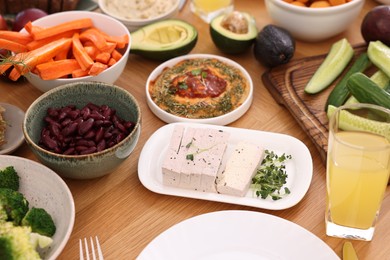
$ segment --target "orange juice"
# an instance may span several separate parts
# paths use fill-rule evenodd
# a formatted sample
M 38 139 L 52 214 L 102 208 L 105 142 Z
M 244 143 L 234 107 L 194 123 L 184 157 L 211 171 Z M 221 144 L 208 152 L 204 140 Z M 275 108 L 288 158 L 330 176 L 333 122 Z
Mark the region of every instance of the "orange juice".
M 205 21 L 209 23 L 213 18 L 225 12 L 233 11 L 233 0 L 192 0 L 191 3 L 191 10 Z
M 335 224 L 348 227 L 362 229 L 369 229 L 374 225 L 375 219 L 380 207 L 389 177 L 390 171 L 390 165 L 389 161 L 390 155 L 389 142 L 386 138 L 374 134 L 359 132 L 339 132 L 334 134 L 338 141 L 333 141 L 331 151 L 328 156 L 327 183 L 327 211 L 330 215 L 330 221 Z M 360 150 L 343 144 L 344 142 L 365 148 Z M 377 147 L 372 149 L 369 147 Z

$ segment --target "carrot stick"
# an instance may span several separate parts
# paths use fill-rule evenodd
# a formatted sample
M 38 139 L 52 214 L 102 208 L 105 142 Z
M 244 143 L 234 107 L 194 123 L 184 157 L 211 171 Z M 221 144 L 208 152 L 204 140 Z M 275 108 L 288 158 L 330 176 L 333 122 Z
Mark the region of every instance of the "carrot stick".
M 96 57 L 99 53 L 99 51 L 96 46 L 92 45 L 93 46 L 84 46 L 84 49 L 90 57 L 91 57 L 94 61 Z
M 0 39 L 0 49 L 3 49 L 11 51 L 15 53 L 18 53 L 27 51 L 27 47 L 25 45 L 17 43 L 17 42 L 4 39 Z
M 10 73 L 8 77 L 10 79 L 13 81 L 17 81 L 20 77 L 21 75 L 19 71 L 15 68 L 13 68 Z
M 70 75 L 75 70 L 80 69 L 80 66 L 76 59 L 65 59 L 64 60 L 52 61 L 44 63 L 38 64 L 36 67 L 38 74 L 42 79 L 47 80 L 51 80 L 63 77 L 63 76 Z
M 80 41 L 84 42 L 85 41 L 91 41 L 99 50 L 103 50 L 107 45 L 107 43 L 104 36 L 96 29 L 95 28 L 91 28 L 84 31 L 80 34 Z
M 59 53 L 65 49 L 69 49 L 72 42 L 72 39 L 63 38 L 56 41 L 52 42 L 34 50 L 27 52 L 19 53 L 14 56 L 13 60 L 20 63 L 14 65 L 22 75 L 33 69 L 36 65 L 47 61 L 53 58 Z
M 104 52 L 100 52 L 102 53 L 97 54 L 95 60 L 96 62 L 100 62 L 104 64 L 107 64 L 109 60 L 111 57 L 110 53 Z
M 102 52 L 106 52 L 111 54 L 116 48 L 117 44 L 116 43 L 108 42 L 107 43 L 107 44 L 105 48 L 101 49 Z
M 109 67 L 105 64 L 103 64 L 99 62 L 95 62 L 91 67 L 88 73 L 89 75 L 94 76 L 98 75 L 99 74 L 103 71 Z
M 73 71 L 72 74 L 72 78 L 77 78 L 81 77 L 88 76 L 88 72 L 87 70 L 77 69 Z
M 89 28 L 93 26 L 93 21 L 89 18 L 83 18 L 81 19 L 74 20 L 67 22 L 66 22 L 53 26 L 45 28 L 39 31 L 33 31 L 32 34 L 34 40 L 37 40 L 45 38 L 68 31 L 78 29 L 82 29 Z
M 4 30 L 0 30 L 0 39 L 3 39 L 15 42 L 16 43 L 25 45 L 26 44 L 32 41 L 32 39 L 31 35 L 24 33 L 17 32 L 13 31 Z
M 117 61 L 115 59 L 111 58 L 110 58 L 107 64 L 109 67 L 113 66 Z
M 30 21 L 26 23 L 24 27 L 24 28 L 31 36 L 34 33 L 43 29 L 42 27 L 33 25 L 31 21 Z
M 119 60 L 123 55 L 119 52 L 116 50 L 114 50 L 111 54 L 112 58 L 113 58 L 117 61 L 119 61 Z
M 75 33 L 72 38 L 72 44 L 73 42 L 72 48 L 73 54 L 76 59 L 79 63 L 81 68 L 84 70 L 86 70 L 90 68 L 94 62 L 92 59 L 85 50 L 83 46 L 80 41 L 79 34 L 80 33 Z
M 124 48 L 130 41 L 129 36 L 127 34 L 119 36 L 115 36 L 109 35 L 101 31 L 100 32 L 105 38 L 107 42 L 111 42 L 116 43 L 118 48 Z
M 33 50 L 51 42 L 62 38 L 70 38 L 72 37 L 74 33 L 79 32 L 79 30 L 71 30 L 55 35 L 39 40 L 32 40 L 31 42 L 27 43 L 27 46 L 28 50 Z
M 10 62 L 11 63 L 6 62 L 8 63 L 4 63 L 0 65 L 0 75 L 4 74 L 7 70 L 13 66 L 14 65 Z

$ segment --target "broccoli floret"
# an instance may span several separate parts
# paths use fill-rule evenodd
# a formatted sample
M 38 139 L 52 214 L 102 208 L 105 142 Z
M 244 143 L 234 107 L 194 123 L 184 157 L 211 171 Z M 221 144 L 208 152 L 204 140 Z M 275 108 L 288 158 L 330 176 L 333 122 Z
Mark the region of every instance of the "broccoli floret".
M 45 209 L 32 207 L 27 213 L 22 220 L 21 224 L 24 226 L 30 226 L 33 232 L 46 236 L 51 237 L 53 236 L 56 230 L 56 227 L 53 220 L 51 216 Z
M 15 170 L 13 166 L 9 166 L 2 170 L 0 170 L 0 188 L 8 188 L 13 190 L 18 191 L 19 187 L 19 180 L 20 178 Z
M 29 208 L 29 203 L 21 193 L 17 191 L 6 188 L 0 188 L 0 208 L 1 208 L 6 212 L 7 216 L 7 221 L 11 221 L 16 225 L 20 225 L 21 221 L 26 214 Z
M 31 229 L 30 227 L 20 226 L 15 226 L 10 222 L 0 222 L 0 259 L 5 260 L 20 260 L 24 259 L 35 260 L 41 259 L 33 244 L 30 242 Z

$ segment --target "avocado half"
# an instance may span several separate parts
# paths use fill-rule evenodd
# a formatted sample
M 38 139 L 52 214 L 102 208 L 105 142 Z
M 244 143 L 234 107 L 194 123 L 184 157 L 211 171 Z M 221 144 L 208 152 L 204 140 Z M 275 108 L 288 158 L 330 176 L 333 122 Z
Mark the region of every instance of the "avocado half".
M 258 31 L 256 25 L 255 20 L 252 16 L 247 13 L 239 12 L 242 18 L 246 20 L 247 24 L 247 33 L 237 33 L 230 30 L 223 26 L 223 23 L 227 16 L 232 14 L 223 14 L 214 18 L 210 23 L 210 34 L 212 39 L 214 43 L 222 52 L 230 54 L 236 54 L 241 53 L 247 50 L 253 43 L 257 35 Z
M 198 33 L 195 27 L 184 21 L 176 19 L 169 19 L 167 20 L 159 21 L 145 26 L 137 30 L 131 34 L 131 53 L 140 55 L 146 58 L 162 61 L 166 60 L 189 53 L 193 49 L 196 44 L 198 36 Z

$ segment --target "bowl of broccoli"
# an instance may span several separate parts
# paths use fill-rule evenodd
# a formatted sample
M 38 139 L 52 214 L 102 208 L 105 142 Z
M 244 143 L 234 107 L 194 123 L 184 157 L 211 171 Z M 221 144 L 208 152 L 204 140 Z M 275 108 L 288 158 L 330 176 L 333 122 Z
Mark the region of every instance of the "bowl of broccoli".
M 15 156 L 5 155 L 0 155 L 0 259 L 56 259 L 64 248 L 68 240 L 73 229 L 75 214 L 74 200 L 70 191 L 66 184 L 56 173 L 45 166 L 34 161 Z

